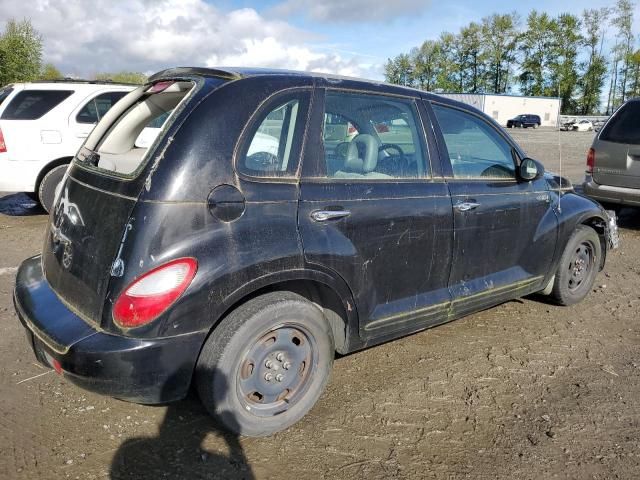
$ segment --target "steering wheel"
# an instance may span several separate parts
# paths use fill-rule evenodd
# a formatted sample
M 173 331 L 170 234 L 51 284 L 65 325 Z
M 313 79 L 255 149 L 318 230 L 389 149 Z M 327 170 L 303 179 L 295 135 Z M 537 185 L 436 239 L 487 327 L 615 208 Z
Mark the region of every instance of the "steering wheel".
M 394 150 L 396 150 L 400 159 L 404 159 L 404 153 L 400 146 L 396 144 L 391 143 L 387 143 L 379 146 L 378 151 L 380 152 L 385 151 L 389 149 Z
M 409 165 L 402 148 L 398 144 L 386 143 L 388 144 L 383 144 L 378 147 L 378 152 L 386 152 L 388 156 L 384 157 L 378 159 L 378 165 L 375 171 L 388 174 L 395 177 L 403 177 L 408 169 Z M 397 151 L 397 154 L 392 154 L 386 151 L 389 150 L 393 150 Z
M 269 171 L 276 170 L 278 167 L 280 162 L 278 156 L 268 152 L 263 151 L 254 153 L 246 157 L 246 166 L 252 170 L 265 171 Z
M 343 142 L 339 143 L 334 147 L 333 154 L 337 157 L 344 160 L 346 159 L 348 150 L 350 143 L 351 142 Z

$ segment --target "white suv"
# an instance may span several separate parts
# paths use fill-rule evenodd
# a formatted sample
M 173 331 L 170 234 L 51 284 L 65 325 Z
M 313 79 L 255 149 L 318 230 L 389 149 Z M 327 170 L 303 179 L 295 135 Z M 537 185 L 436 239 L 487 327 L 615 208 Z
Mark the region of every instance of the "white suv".
M 13 84 L 0 89 L 0 192 L 25 192 L 40 202 L 47 212 L 51 208 L 57 186 L 60 182 L 70 161 L 100 118 L 122 97 L 136 87 L 106 82 L 66 81 L 38 82 Z

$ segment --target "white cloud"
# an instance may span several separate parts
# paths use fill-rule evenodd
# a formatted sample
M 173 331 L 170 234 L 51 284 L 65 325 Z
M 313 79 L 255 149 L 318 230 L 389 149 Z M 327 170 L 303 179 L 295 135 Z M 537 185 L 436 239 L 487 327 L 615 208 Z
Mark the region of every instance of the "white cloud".
M 370 74 L 370 65 L 361 65 L 357 57 L 329 51 L 320 51 L 309 45 L 316 37 L 283 21 L 264 17 L 254 10 L 247 8 L 224 12 L 202 0 L 94 0 L 90 2 L 82 0 L 35 0 L 19 2 L 12 0 L 0 0 L 0 10 L 5 18 L 28 18 L 44 38 L 44 60 L 53 63 L 65 74 L 87 77 L 96 73 L 128 70 L 149 73 L 172 66 L 256 66 L 320 71 L 348 75 Z
M 273 11 L 278 14 L 287 15 L 294 13 L 301 13 L 315 20 L 330 23 L 339 23 L 357 21 L 389 21 L 395 18 L 418 13 L 424 10 L 430 4 L 430 0 L 389 0 L 385 1 L 357 0 L 286 0 L 275 6 Z

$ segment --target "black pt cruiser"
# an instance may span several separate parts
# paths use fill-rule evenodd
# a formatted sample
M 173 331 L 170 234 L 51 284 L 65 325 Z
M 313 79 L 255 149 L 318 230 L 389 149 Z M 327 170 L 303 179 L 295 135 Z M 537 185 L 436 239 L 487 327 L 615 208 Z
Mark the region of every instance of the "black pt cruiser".
M 344 354 L 410 334 L 524 295 L 542 291 L 563 306 L 578 302 L 589 292 L 609 250 L 617 245 L 617 223 L 596 203 L 577 194 L 527 156 L 493 120 L 469 106 L 410 88 L 317 74 L 266 70 L 178 68 L 162 71 L 118 102 L 99 122 L 71 164 L 59 189 L 41 255 L 25 260 L 18 272 L 13 302 L 37 359 L 84 389 L 135 402 L 162 403 L 183 398 L 194 381 L 204 405 L 233 431 L 250 436 L 266 435 L 290 426 L 312 408 L 327 383 L 335 353 Z

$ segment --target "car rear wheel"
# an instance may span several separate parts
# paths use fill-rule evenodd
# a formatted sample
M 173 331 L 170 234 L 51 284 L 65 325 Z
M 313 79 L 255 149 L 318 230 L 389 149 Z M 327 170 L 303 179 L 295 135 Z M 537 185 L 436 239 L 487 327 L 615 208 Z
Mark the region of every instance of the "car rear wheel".
M 48 171 L 42 179 L 38 189 L 38 198 L 42 206 L 47 213 L 52 209 L 57 187 L 61 183 L 68 166 L 66 163 L 55 167 Z
M 537 129 L 538 128 L 538 124 L 536 123 L 535 123 L 532 125 L 533 129 Z
M 300 295 L 290 292 L 272 292 L 252 299 L 229 314 L 213 331 L 205 343 L 196 367 L 196 384 L 201 400 L 211 415 L 232 432 L 248 436 L 265 436 L 287 428 L 305 415 L 319 399 L 329 378 L 334 356 L 334 342 L 330 327 L 320 309 Z
M 601 250 L 600 240 L 597 233 L 590 227 L 583 225 L 579 225 L 574 232 L 569 241 L 561 258 L 556 274 L 551 296 L 556 302 L 562 305 L 570 305 L 580 302 L 589 292 L 593 286 L 600 262 Z

